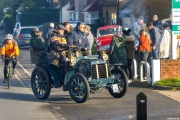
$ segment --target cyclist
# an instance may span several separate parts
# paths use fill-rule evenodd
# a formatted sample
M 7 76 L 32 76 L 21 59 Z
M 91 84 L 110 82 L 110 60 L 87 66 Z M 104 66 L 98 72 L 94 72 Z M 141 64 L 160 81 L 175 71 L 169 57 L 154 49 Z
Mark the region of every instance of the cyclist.
M 18 57 L 19 57 L 19 48 L 17 43 L 18 42 L 13 39 L 13 35 L 12 34 L 8 34 L 5 36 L 6 40 L 2 43 L 1 52 L 0 50 L 1 55 L 1 59 L 4 60 L 4 79 L 3 83 L 6 83 L 7 77 L 7 67 L 10 60 L 8 59 L 4 59 L 7 58 L 15 58 L 13 59 L 12 60 L 13 69 L 12 73 L 14 76 L 14 70 L 16 66 Z

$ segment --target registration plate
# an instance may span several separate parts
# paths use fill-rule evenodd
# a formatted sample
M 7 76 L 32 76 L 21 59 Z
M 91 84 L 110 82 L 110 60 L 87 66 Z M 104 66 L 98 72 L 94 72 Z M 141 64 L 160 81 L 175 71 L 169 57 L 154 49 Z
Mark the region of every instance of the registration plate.
M 29 43 L 30 41 L 31 40 L 26 40 L 26 43 Z
M 119 90 L 118 85 L 116 84 L 114 84 L 112 85 L 113 93 L 117 93 Z

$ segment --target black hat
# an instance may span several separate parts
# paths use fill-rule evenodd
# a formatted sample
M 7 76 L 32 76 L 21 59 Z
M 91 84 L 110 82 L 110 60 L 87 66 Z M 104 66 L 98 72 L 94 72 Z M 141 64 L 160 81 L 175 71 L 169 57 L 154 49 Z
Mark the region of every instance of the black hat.
M 59 24 L 61 25 L 56 26 L 56 29 L 62 30 L 66 30 L 66 29 L 63 25 Z
M 131 29 L 127 28 L 126 27 L 123 31 L 123 34 L 127 36 L 129 36 L 129 35 L 131 31 Z

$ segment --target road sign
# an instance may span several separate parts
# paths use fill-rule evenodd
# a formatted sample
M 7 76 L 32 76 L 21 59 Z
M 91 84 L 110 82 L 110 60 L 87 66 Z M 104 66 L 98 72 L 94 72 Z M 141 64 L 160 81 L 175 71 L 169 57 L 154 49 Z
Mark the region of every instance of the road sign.
M 177 55 L 177 46 L 179 42 L 180 44 L 180 0 L 172 0 L 172 57 L 173 59 L 177 59 L 177 56 L 180 56 L 180 55 Z M 179 45 L 178 47 L 180 47 Z
M 172 0 L 172 8 L 180 8 L 180 0 Z

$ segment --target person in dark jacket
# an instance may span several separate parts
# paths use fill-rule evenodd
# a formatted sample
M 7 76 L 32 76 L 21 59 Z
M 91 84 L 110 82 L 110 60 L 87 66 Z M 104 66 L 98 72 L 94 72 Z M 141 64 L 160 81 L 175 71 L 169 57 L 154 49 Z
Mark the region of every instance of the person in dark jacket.
M 61 25 L 56 26 L 56 30 L 54 31 L 53 31 L 50 43 L 50 46 L 51 52 L 57 53 L 60 57 L 60 63 L 63 64 L 63 67 L 65 71 L 68 69 L 67 62 L 66 64 L 65 57 L 61 54 L 63 50 L 67 50 L 69 48 L 67 44 L 67 42 L 64 35 L 64 31 L 66 30 L 64 26 L 60 24 Z
M 161 35 L 160 36 L 159 30 L 156 26 L 155 28 L 151 22 L 149 22 L 148 24 L 147 22 L 147 27 L 150 35 L 151 43 L 151 47 L 150 58 L 154 59 L 158 59 L 157 52 L 157 45 Z
M 123 31 L 123 33 L 125 37 L 125 46 L 126 52 L 127 66 L 129 73 L 128 77 L 129 77 L 130 80 L 134 79 L 133 78 L 132 69 L 131 65 L 132 67 L 132 61 L 134 57 L 134 44 L 135 36 L 134 35 L 130 35 L 131 29 L 127 28 L 126 27 Z
M 64 33 L 65 37 L 69 35 L 68 34 L 72 32 L 74 30 L 72 26 L 71 26 L 69 22 L 64 22 L 63 25 L 66 29 Z
M 72 45 L 77 46 L 75 47 L 79 50 L 81 50 L 81 52 L 83 55 L 84 56 L 89 56 L 91 54 L 89 50 L 90 50 L 90 47 L 87 37 L 85 33 L 85 28 L 86 24 L 82 22 L 80 22 L 78 27 L 77 25 L 77 29 L 78 28 L 76 32 L 75 30 L 70 33 L 67 37 L 67 42 L 69 46 L 74 46 Z
M 160 31 L 161 29 L 161 23 L 158 19 L 158 17 L 159 16 L 155 15 L 153 17 L 153 26 L 159 28 Z
M 47 49 L 47 45 L 44 40 L 41 34 L 39 29 L 38 28 L 34 28 L 30 30 L 30 33 L 32 37 L 30 40 L 30 44 L 33 49 L 39 51 L 46 51 Z
M 51 33 L 52 35 L 53 31 L 55 31 L 54 27 L 54 23 L 50 23 L 49 27 L 50 27 L 47 32 L 46 35 L 46 39 L 45 37 L 46 43 L 46 44 L 50 45 Z

